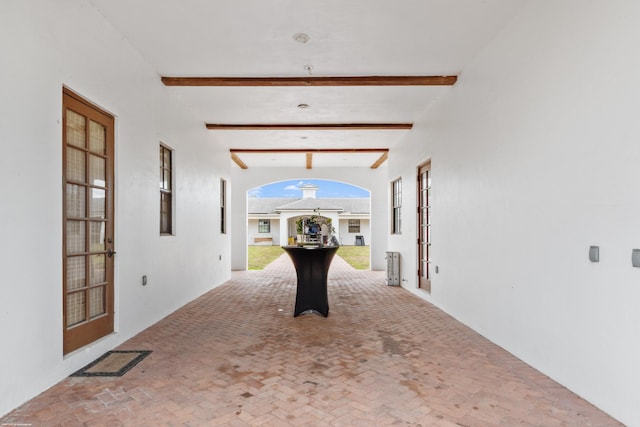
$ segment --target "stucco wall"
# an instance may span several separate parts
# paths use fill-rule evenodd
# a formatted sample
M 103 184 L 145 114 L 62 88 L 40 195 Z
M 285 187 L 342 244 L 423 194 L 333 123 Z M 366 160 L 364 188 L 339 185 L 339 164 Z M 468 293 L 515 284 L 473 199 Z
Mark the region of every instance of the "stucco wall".
M 0 294 L 0 414 L 4 414 L 199 295 L 228 279 L 230 275 L 229 240 L 219 233 L 219 178 L 229 178 L 228 155 L 206 142 L 204 127 L 180 106 L 180 100 L 170 96 L 156 73 L 86 1 L 3 0 L 0 5 L 0 50 L 2 54 L 0 75 L 0 139 L 5 155 L 0 156 L 0 236 L 0 259 L 2 275 Z M 65 357 L 62 353 L 62 92 L 63 84 L 116 116 L 115 157 L 115 248 L 117 252 L 115 264 L 116 333 Z M 158 145 L 161 141 L 175 149 L 176 236 L 159 237 Z M 142 275 L 148 275 L 148 286 L 141 286 Z
M 433 189 L 432 258 L 441 271 L 433 277 L 431 296 L 416 290 L 415 277 L 407 273 L 415 263 L 415 202 L 409 197 L 403 199 L 403 235 L 389 237 L 389 247 L 401 252 L 405 286 L 438 306 L 628 425 L 640 425 L 639 365 L 640 269 L 631 267 L 631 249 L 640 247 L 640 200 L 637 185 L 640 180 L 640 129 L 637 117 L 640 107 L 640 57 L 638 53 L 640 34 L 640 1 L 574 1 L 532 1 L 463 72 L 450 94 L 433 106 L 400 147 L 389 154 L 389 176 L 403 176 L 404 194 L 415 194 L 415 168 L 421 161 L 432 159 Z M 600 245 L 601 263 L 591 263 L 588 259 L 589 245 Z
M 248 227 L 247 242 L 248 245 L 274 245 L 278 246 L 281 245 L 280 232 L 280 219 L 270 218 L 270 232 L 264 233 L 259 232 L 258 228 L 259 220 L 257 219 L 249 219 L 247 222 Z M 272 238 L 271 242 L 256 242 L 255 238 Z
M 365 245 L 369 245 L 371 232 L 370 228 L 369 221 L 365 219 L 360 219 L 360 231 L 355 233 L 350 233 L 348 224 L 350 220 L 346 219 L 342 219 L 339 221 L 340 233 L 340 241 L 341 245 L 356 245 L 356 236 L 363 236 L 364 241 Z

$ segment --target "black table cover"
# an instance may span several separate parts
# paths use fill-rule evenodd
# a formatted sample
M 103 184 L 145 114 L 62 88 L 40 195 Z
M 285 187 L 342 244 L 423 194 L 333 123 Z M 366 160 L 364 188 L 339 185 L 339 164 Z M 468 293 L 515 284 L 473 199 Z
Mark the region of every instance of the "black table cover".
M 312 246 L 284 246 L 283 249 L 289 254 L 295 267 L 297 276 L 297 289 L 294 316 L 295 317 L 308 310 L 313 310 L 327 317 L 329 310 L 327 290 L 327 277 L 329 268 L 332 260 L 338 248 L 337 246 L 314 247 Z

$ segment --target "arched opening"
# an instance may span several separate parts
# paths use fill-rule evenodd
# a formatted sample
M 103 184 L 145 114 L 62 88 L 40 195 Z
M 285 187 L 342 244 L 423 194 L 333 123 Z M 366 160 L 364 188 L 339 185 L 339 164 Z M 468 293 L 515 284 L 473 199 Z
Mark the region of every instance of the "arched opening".
M 251 189 L 247 191 L 247 263 L 252 266 L 251 253 L 252 246 L 282 246 L 294 244 L 314 244 L 320 242 L 326 244 L 332 242 L 341 246 L 361 246 L 365 248 L 370 259 L 369 244 L 371 240 L 371 194 L 369 190 L 359 186 L 339 181 L 320 179 L 292 179 L 268 183 Z M 367 268 L 371 265 L 369 260 Z
M 314 214 L 310 215 L 301 215 L 297 217 L 289 218 L 288 223 L 288 239 L 287 244 L 291 245 L 295 244 L 300 245 L 330 245 L 339 246 L 339 239 L 336 229 L 333 224 L 333 218 L 330 216 L 323 216 L 319 210 L 314 210 Z

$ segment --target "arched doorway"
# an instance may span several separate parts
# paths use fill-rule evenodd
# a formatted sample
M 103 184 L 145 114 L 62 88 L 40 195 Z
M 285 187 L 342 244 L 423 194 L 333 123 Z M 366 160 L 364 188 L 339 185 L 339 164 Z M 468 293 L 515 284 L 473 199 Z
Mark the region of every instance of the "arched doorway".
M 247 193 L 247 252 L 254 246 L 282 246 L 297 242 L 302 232 L 301 228 L 310 220 L 321 228 L 322 238 L 328 240 L 333 238 L 342 246 L 367 246 L 371 240 L 371 192 L 361 187 L 338 181 L 318 179 L 274 181 L 248 190 Z M 248 254 L 248 264 L 251 264 Z

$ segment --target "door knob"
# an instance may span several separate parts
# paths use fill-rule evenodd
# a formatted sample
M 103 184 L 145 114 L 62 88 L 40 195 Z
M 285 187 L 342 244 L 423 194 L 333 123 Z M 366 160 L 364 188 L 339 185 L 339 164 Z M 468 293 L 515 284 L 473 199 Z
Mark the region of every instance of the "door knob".
M 111 257 L 117 253 L 110 248 L 107 251 L 107 256 L 110 257 Z

